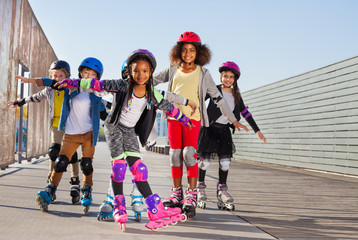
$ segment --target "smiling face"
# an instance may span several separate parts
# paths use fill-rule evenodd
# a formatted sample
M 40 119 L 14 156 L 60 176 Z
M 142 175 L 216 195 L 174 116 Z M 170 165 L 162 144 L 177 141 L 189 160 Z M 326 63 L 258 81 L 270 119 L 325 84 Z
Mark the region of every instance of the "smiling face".
M 96 80 L 98 76 L 97 72 L 92 69 L 85 67 L 80 71 L 81 78 L 91 79 L 96 78 Z
M 133 62 L 131 66 L 131 75 L 133 80 L 139 85 L 145 85 L 146 83 L 149 79 L 152 73 L 152 70 L 150 64 L 145 60 L 138 60 L 134 62 Z
M 181 58 L 184 63 L 193 63 L 195 61 L 197 53 L 196 48 L 193 44 L 187 43 L 183 45 L 181 51 Z
M 222 71 L 221 74 L 221 80 L 222 84 L 226 87 L 231 87 L 233 84 L 235 80 L 235 74 L 231 71 L 227 70 L 229 71 Z
M 53 69 L 55 70 L 51 70 L 50 77 L 56 81 L 58 82 L 63 80 L 66 79 L 66 72 L 64 70 L 58 69 Z

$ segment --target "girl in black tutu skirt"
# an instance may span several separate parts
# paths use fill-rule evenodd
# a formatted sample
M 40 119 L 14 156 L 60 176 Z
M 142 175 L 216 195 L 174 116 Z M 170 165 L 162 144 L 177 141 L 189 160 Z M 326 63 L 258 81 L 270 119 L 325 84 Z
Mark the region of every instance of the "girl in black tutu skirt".
M 218 205 L 219 209 L 223 209 L 234 210 L 233 198 L 227 192 L 227 180 L 231 159 L 235 151 L 235 147 L 233 143 L 230 127 L 232 127 L 227 120 L 221 113 L 220 109 L 213 103 L 211 98 L 207 109 L 210 125 L 209 127 L 201 127 L 198 140 L 198 147 L 197 152 L 200 157 L 199 166 L 199 181 L 198 206 L 202 208 L 206 208 L 206 202 L 207 198 L 205 192 L 205 177 L 207 168 L 210 164 L 210 159 L 219 158 L 219 181 L 217 184 L 217 191 Z M 240 120 L 241 115 L 246 120 L 257 135 L 266 144 L 266 139 L 256 124 L 251 114 L 248 110 L 248 106 L 245 106 L 240 94 L 237 82 L 240 76 L 240 68 L 233 62 L 228 61 L 222 64 L 219 69 L 222 84 L 217 86 L 233 112 L 237 120 Z

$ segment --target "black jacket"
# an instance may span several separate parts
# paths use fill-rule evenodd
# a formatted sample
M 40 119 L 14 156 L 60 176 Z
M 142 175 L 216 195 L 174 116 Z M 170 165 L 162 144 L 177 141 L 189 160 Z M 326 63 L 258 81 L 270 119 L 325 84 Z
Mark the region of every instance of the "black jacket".
M 210 126 L 215 123 L 215 122 L 222 114 L 219 108 L 215 105 L 211 99 L 210 100 L 207 110 L 209 119 L 209 122 Z M 246 116 L 250 113 L 249 112 L 248 109 L 245 113 L 241 114 L 242 111 L 244 111 L 246 107 L 242 98 L 241 97 L 239 103 L 235 105 L 233 112 L 237 120 L 239 121 L 241 117 L 242 114 L 244 118 Z M 248 117 L 247 116 L 246 120 L 254 131 L 255 133 L 260 130 L 253 118 L 252 115 Z M 221 85 L 217 85 L 217 87 L 221 93 L 222 95 L 222 90 Z M 234 132 L 235 128 L 231 123 L 230 127 L 234 129 L 233 130 Z M 206 99 L 210 98 L 206 95 Z

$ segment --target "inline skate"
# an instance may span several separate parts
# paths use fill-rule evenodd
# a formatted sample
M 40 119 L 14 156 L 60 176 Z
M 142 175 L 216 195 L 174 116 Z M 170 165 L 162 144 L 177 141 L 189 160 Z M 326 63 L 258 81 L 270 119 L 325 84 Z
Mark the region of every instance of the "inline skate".
M 160 198 L 157 194 L 153 194 L 149 196 L 148 196 L 145 201 L 147 206 L 147 211 L 150 222 L 145 225 L 145 226 L 153 231 L 156 231 L 160 228 L 164 228 L 168 226 L 169 224 L 173 225 L 178 224 L 176 223 L 180 221 L 183 222 L 187 220 L 187 219 L 186 215 L 181 213 L 181 209 L 179 208 L 165 208 Z
M 130 195 L 132 199 L 131 203 L 132 209 L 132 210 L 134 213 L 135 218 L 137 222 L 140 222 L 141 220 L 141 213 L 144 209 L 144 205 L 142 199 L 143 197 L 136 186 L 135 182 L 134 182 L 132 191 L 131 191 Z
M 172 187 L 171 194 L 171 196 L 170 196 L 163 201 L 163 205 L 166 207 L 168 207 L 172 208 L 177 207 L 181 208 L 182 206 L 183 195 L 183 191 L 182 186 L 176 188 Z
M 90 206 L 92 202 L 92 193 L 91 195 L 92 188 L 90 186 L 86 185 L 82 188 L 82 192 L 83 194 L 81 198 L 81 204 L 83 207 L 84 214 L 87 214 L 89 210 Z
M 197 188 L 193 189 L 187 188 L 187 190 L 185 192 L 185 196 L 183 200 L 183 204 L 182 209 L 185 214 L 188 218 L 191 218 L 195 216 L 196 215 L 197 199 Z
M 113 217 L 116 223 L 118 223 L 120 227 L 123 232 L 126 230 L 126 226 L 125 224 L 127 221 L 127 216 L 125 202 L 125 198 L 123 194 L 119 195 L 117 195 L 114 197 L 113 206 L 114 206 Z
M 80 184 L 79 177 L 71 177 L 71 178 L 70 182 L 71 186 L 70 194 L 72 198 L 72 204 L 75 204 L 79 202 L 80 200 Z
M 234 211 L 235 209 L 234 203 L 233 205 L 234 200 L 228 192 L 227 193 L 228 188 L 227 184 L 222 184 L 218 183 L 217 186 L 217 197 L 218 201 L 217 205 L 219 209 L 227 210 L 230 211 Z
M 197 202 L 199 208 L 204 209 L 206 208 L 206 204 L 207 198 L 205 191 L 206 185 L 204 181 L 200 181 L 198 185 L 198 189 Z
M 37 194 L 36 201 L 40 207 L 41 211 L 44 212 L 48 212 L 48 206 L 51 202 L 54 194 L 55 194 L 56 190 L 56 186 L 51 182 L 47 184 L 44 191 L 39 191 Z

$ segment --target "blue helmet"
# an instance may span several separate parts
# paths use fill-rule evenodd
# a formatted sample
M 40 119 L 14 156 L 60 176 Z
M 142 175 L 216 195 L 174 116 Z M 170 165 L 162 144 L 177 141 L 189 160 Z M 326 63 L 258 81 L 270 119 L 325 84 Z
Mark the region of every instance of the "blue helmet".
M 79 73 L 81 71 L 83 67 L 87 67 L 92 69 L 98 73 L 98 75 L 99 79 L 100 79 L 103 73 L 103 66 L 101 62 L 97 59 L 92 57 L 87 57 L 89 58 L 84 59 L 81 63 L 78 69 Z
M 122 79 L 124 79 L 128 78 L 128 71 L 127 60 L 125 60 L 122 65 L 121 73 L 122 75 Z

